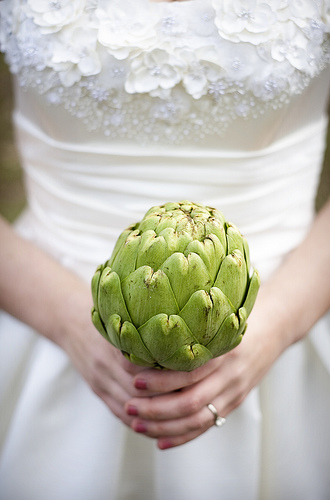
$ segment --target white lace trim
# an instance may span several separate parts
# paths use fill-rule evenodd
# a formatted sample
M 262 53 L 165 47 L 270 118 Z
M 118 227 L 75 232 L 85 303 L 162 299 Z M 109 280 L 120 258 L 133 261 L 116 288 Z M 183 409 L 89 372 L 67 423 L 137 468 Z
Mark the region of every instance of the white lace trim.
M 290 96 L 301 92 L 329 61 L 328 37 L 330 22 L 329 1 L 307 0 L 274 0 L 271 5 L 260 0 L 196 0 L 188 2 L 154 3 L 147 0 L 5 0 L 1 2 L 2 43 L 12 72 L 17 74 L 20 85 L 25 88 L 36 87 L 51 104 L 64 106 L 71 114 L 84 121 L 91 131 L 102 127 L 105 134 L 114 137 L 131 137 L 143 142 L 163 140 L 171 142 L 182 142 L 188 134 L 198 140 L 211 133 L 221 134 L 232 120 L 238 117 L 256 117 L 269 106 L 276 108 L 289 100 Z

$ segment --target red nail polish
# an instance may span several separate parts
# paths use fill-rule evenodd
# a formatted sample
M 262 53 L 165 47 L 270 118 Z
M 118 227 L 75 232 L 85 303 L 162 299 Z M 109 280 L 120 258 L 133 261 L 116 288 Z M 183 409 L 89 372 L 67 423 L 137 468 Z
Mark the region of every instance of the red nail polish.
M 145 433 L 147 432 L 147 428 L 146 428 L 145 424 L 140 422 L 141 423 L 137 423 L 134 427 L 134 430 L 139 433 Z
M 159 443 L 159 447 L 162 451 L 163 450 L 167 449 L 172 448 L 173 445 L 172 444 L 169 440 L 165 440 Z
M 127 409 L 127 414 L 131 416 L 136 416 L 138 415 L 138 411 L 136 407 L 132 405 L 129 405 Z
M 135 382 L 135 388 L 142 390 L 148 389 L 147 388 L 147 384 L 145 380 L 141 379 L 137 379 Z

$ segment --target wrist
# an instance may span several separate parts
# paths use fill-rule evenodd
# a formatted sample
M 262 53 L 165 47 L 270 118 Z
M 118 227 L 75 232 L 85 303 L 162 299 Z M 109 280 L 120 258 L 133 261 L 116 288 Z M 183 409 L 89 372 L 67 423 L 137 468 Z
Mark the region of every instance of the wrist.
M 54 327 L 51 333 L 52 340 L 55 342 L 67 352 L 70 350 L 70 346 L 74 343 L 82 336 L 82 332 L 92 330 L 93 326 L 91 320 L 91 314 L 92 300 L 88 285 L 77 278 L 73 277 L 71 281 L 71 286 L 67 286 L 65 293 L 61 294 L 56 309 L 56 318 L 54 322 Z
M 267 284 L 261 286 L 256 303 L 247 322 L 248 326 L 247 335 L 256 337 L 254 343 L 258 343 L 262 356 L 266 351 L 269 353 L 270 361 L 273 362 L 284 352 L 286 348 L 296 341 L 294 325 L 292 323 L 292 317 L 286 304 L 272 292 Z

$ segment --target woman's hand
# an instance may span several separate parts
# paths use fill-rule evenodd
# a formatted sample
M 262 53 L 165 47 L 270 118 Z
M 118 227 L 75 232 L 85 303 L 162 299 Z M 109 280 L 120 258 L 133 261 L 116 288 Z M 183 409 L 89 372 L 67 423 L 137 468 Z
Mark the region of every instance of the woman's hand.
M 130 399 L 144 395 L 144 391 L 140 391 L 134 387 L 134 377 L 147 369 L 133 364 L 126 359 L 121 352 L 101 336 L 92 323 L 90 314 L 91 306 L 89 293 L 86 298 L 68 309 L 68 315 L 61 344 L 63 348 L 68 354 L 73 364 L 96 394 L 103 400 L 110 410 L 128 426 L 132 424 L 132 417 L 124 410 Z M 152 394 L 151 390 L 148 394 Z
M 240 405 L 252 388 L 256 386 L 281 352 L 285 346 L 281 336 L 274 335 L 273 329 L 269 324 L 269 319 L 262 305 L 264 301 L 260 298 L 251 314 L 247 331 L 241 343 L 238 347 L 226 354 L 209 362 L 203 366 L 189 373 L 172 371 L 145 370 L 135 375 L 134 382 L 136 388 L 159 394 L 156 396 L 133 398 L 126 403 L 126 411 L 128 415 L 135 416 L 131 423 L 132 429 L 145 435 L 157 439 L 159 448 L 164 449 L 183 444 L 197 437 L 209 429 L 214 423 L 214 416 L 206 405 L 212 403 L 221 417 L 226 417 L 236 408 Z M 267 325 L 265 329 L 260 325 Z
M 143 390 L 142 396 L 151 391 L 149 397 L 133 398 L 125 404 L 127 415 L 135 416 L 130 426 L 136 431 L 157 439 L 159 448 L 163 449 L 183 444 L 202 434 L 214 424 L 214 417 L 206 405 L 212 403 L 216 408 L 220 416 L 226 417 L 233 410 L 240 405 L 247 395 L 261 380 L 281 353 L 289 346 L 304 337 L 312 326 L 330 308 L 330 201 L 315 219 L 311 230 L 301 245 L 287 258 L 276 272 L 260 290 L 255 306 L 248 320 L 248 329 L 240 345 L 232 351 L 189 373 L 147 370 L 135 375 L 134 386 Z M 160 395 L 152 396 L 153 392 Z
M 0 307 L 30 326 L 66 351 L 77 369 L 91 387 L 104 401 L 113 413 L 129 426 L 132 419 L 125 411 L 124 407 L 131 398 L 139 396 L 140 392 L 134 386 L 134 376 L 144 369 L 134 365 L 125 359 L 123 355 L 101 336 L 92 324 L 91 317 L 92 300 L 90 286 L 31 243 L 17 235 L 6 221 L 0 218 L 0 277 Z
M 318 216 L 307 238 L 286 260 L 277 272 L 261 289 L 254 309 L 248 321 L 249 325 L 243 341 L 236 349 L 190 373 L 158 371 L 136 367 L 124 359 L 120 353 L 98 334 L 92 325 L 90 316 L 91 300 L 89 286 L 30 243 L 17 236 L 6 222 L 0 221 L 1 240 L 0 255 L 0 307 L 32 327 L 67 351 L 74 364 L 93 389 L 122 421 L 137 431 L 158 439 L 158 446 L 163 449 L 185 443 L 205 432 L 214 422 L 213 415 L 205 405 L 212 403 L 220 415 L 225 417 L 242 402 L 251 389 L 258 383 L 284 349 L 304 336 L 315 322 L 330 307 L 330 243 L 329 239 L 330 201 Z

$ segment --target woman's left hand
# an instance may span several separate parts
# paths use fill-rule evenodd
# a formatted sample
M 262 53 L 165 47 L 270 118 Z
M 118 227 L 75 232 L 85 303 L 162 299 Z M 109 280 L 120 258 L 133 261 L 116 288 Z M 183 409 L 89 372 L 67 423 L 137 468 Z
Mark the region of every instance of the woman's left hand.
M 250 391 L 261 379 L 284 347 L 278 340 L 278 336 L 274 335 L 260 298 L 251 314 L 247 331 L 240 345 L 228 353 L 210 361 L 203 366 L 191 372 L 146 370 L 135 376 L 135 387 L 141 390 L 141 397 L 132 399 L 127 403 L 126 408 L 128 415 L 135 416 L 131 424 L 132 429 L 147 436 L 157 439 L 159 448 L 164 449 L 181 445 L 197 437 L 209 429 L 214 423 L 214 416 L 207 406 L 211 402 L 221 417 L 227 417 L 234 409 L 240 405 Z M 264 330 L 260 325 L 268 324 L 268 330 Z M 159 394 L 148 397 L 150 393 Z

